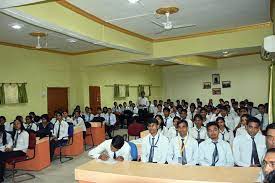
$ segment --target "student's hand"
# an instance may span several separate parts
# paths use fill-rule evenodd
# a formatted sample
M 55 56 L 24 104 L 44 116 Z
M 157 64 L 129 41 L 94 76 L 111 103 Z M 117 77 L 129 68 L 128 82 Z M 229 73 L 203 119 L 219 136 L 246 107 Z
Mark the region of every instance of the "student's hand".
M 6 147 L 5 152 L 12 152 L 13 150 L 13 148 L 7 148 Z
M 102 161 L 107 161 L 109 158 L 109 156 L 105 154 L 101 154 L 99 157 L 99 159 L 104 160 Z
M 124 158 L 121 156 L 119 156 L 115 159 L 118 161 L 124 161 Z

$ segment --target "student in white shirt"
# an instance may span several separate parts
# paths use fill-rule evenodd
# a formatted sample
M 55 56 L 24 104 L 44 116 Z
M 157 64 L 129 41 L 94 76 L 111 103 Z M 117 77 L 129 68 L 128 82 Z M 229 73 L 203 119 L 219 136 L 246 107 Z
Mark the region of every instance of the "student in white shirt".
M 73 119 L 73 122 L 72 122 L 74 126 L 74 128 L 79 127 L 82 129 L 83 135 L 83 139 L 85 139 L 86 135 L 86 128 L 84 120 L 82 119 L 80 115 L 80 111 L 77 111 L 76 109 L 75 114 L 75 115 Z
M 261 162 L 266 151 L 265 137 L 260 133 L 259 134 L 260 128 L 260 122 L 257 118 L 253 117 L 248 118 L 247 133 L 243 135 L 240 135 L 235 138 L 233 142 L 233 153 L 235 161 L 236 166 L 246 167 L 250 167 L 248 166 L 254 167 L 261 166 Z
M 190 106 L 190 111 L 188 113 L 187 118 L 191 120 L 192 121 L 194 121 L 194 118 L 196 114 L 196 110 L 195 112 L 196 107 L 194 103 L 191 103 Z
M 114 107 L 112 108 L 112 112 L 115 113 L 119 113 L 119 107 L 117 103 L 118 102 L 114 102 Z
M 233 144 L 234 136 L 233 132 L 226 126 L 225 121 L 223 117 L 218 117 L 216 120 L 217 125 L 218 123 L 219 129 L 219 139 L 222 140 L 226 141 L 226 142 L 230 143 L 231 146 Z
M 105 117 L 106 117 L 104 113 L 102 113 L 102 111 L 101 107 L 98 107 L 97 110 L 97 115 L 96 113 L 95 117 L 99 117 L 102 118 L 102 122 L 105 121 Z
M 26 116 L 24 126 L 25 130 L 30 131 L 37 132 L 38 131 L 38 127 L 33 121 L 32 117 L 30 116 Z
M 198 144 L 196 140 L 191 137 L 188 133 L 188 123 L 184 120 L 180 121 L 178 121 L 176 126 L 177 126 L 178 135 L 173 137 L 170 142 L 168 151 L 167 162 L 170 164 L 194 165 L 198 164 Z
M 156 111 L 155 116 L 158 115 L 164 116 L 163 115 L 163 109 L 161 104 L 158 104 L 157 107 L 157 113 Z
M 207 117 L 207 112 L 206 108 L 202 108 L 200 111 L 200 113 L 203 119 L 203 123 L 205 127 L 209 121 L 210 122 Z
M 93 120 L 94 116 L 92 113 L 92 112 L 91 108 L 90 108 L 86 106 L 85 108 L 84 119 L 85 117 L 85 122 L 91 122 Z
M 117 135 L 112 139 L 106 140 L 95 148 L 91 150 L 91 151 L 87 154 L 93 158 L 102 160 L 103 161 L 107 161 L 111 159 L 113 159 L 117 161 L 130 161 L 132 160 L 131 153 L 131 149 L 129 144 L 125 141 L 124 140 L 122 136 Z
M 67 143 L 68 139 L 68 130 L 69 126 L 67 122 L 65 122 L 62 118 L 62 113 L 60 112 L 56 112 L 56 122 L 55 122 L 53 130 L 51 139 L 50 140 L 50 157 L 51 161 L 53 160 L 54 152 L 56 148 L 63 144 Z
M 145 93 L 143 90 L 140 94 L 141 97 L 139 97 L 137 102 L 137 106 L 139 110 L 139 116 L 143 117 L 144 114 L 148 113 L 148 111 L 149 101 L 147 97 L 145 97 Z
M 240 120 L 242 115 L 247 114 L 248 114 L 247 109 L 246 107 L 240 107 L 239 111 L 239 115 L 236 117 L 235 117 L 234 121 L 235 125 L 235 129 L 236 131 L 238 127 L 239 128 L 241 125 L 241 120 Z
M 179 114 L 177 109 L 176 106 L 173 105 L 172 109 L 171 107 L 171 111 L 170 116 L 173 118 L 177 116 L 179 117 Z
M 248 102 L 247 104 L 248 114 L 255 117 L 259 112 L 258 109 L 254 108 L 253 104 L 254 106 L 253 102 Z
M 151 101 L 149 101 L 148 111 L 150 114 L 154 114 L 154 106 L 155 108 L 154 104 L 151 103 Z
M 163 164 L 166 162 L 168 150 L 169 142 L 167 138 L 160 133 L 158 133 L 158 127 L 159 129 L 158 123 L 156 119 L 153 118 L 148 120 L 148 129 L 150 134 L 149 134 L 143 138 L 142 139 L 142 147 L 141 160 L 142 162 L 159 163 Z
M 162 116 L 160 115 L 156 115 L 155 118 L 158 122 L 159 127 L 158 132 L 159 133 L 160 133 L 168 138 L 168 128 L 164 125 L 164 121 Z
M 226 142 L 222 140 L 219 139 L 219 128 L 217 123 L 215 122 L 209 122 L 207 125 L 207 131 L 209 138 L 201 143 L 199 145 L 199 164 L 203 166 L 234 166 L 234 161 L 230 145 Z
M 235 129 L 236 129 L 236 133 L 235 136 L 243 135 L 247 133 L 246 129 L 248 122 L 249 115 L 247 114 L 243 114 L 240 119 L 240 123 L 238 125 Z
M 163 115 L 164 123 L 164 124 L 168 129 L 173 126 L 173 118 L 170 117 L 170 109 L 166 107 L 163 109 L 163 113 L 164 117 Z
M 188 122 L 188 127 L 189 129 L 193 127 L 194 127 L 194 123 L 189 119 L 187 117 L 187 110 L 186 109 L 182 109 L 181 114 L 180 112 L 180 116 L 181 120 L 184 120 Z
M 235 124 L 234 119 L 229 116 L 228 115 L 228 111 L 226 110 L 228 110 L 225 106 L 221 106 L 219 107 L 220 109 L 220 115 L 219 113 L 218 117 L 223 117 L 226 125 L 232 132 L 235 128 Z
M 154 116 L 155 116 L 158 110 L 158 105 L 157 100 L 154 100 L 153 103 L 154 108 L 153 106 L 153 112 Z M 162 111 L 162 110 L 161 109 L 161 111 Z
M 176 117 L 173 118 L 173 126 L 169 128 L 169 129 L 166 136 L 169 140 L 169 141 L 174 137 L 178 136 L 178 134 L 177 127 L 178 127 L 177 125 L 180 120 L 181 122 L 181 119 L 180 118 L 176 116 Z
M 195 126 L 194 127 L 190 129 L 190 136 L 197 140 L 198 142 L 199 143 L 200 143 L 206 139 L 208 138 L 207 135 L 207 131 L 205 127 L 203 126 L 202 117 L 200 114 L 196 114 L 194 117 L 194 122 Z
M 3 175 L 4 177 L 5 165 L 5 160 L 12 158 L 14 158 L 26 155 L 29 143 L 29 136 L 28 132 L 24 130 L 24 127 L 22 119 L 20 122 L 17 118 L 14 122 L 14 129 L 12 137 L 13 139 L 13 143 L 11 147 L 6 147 L 4 151 L 5 152 L 0 151 L 0 182 L 3 182 L 4 180 Z
M 108 108 L 108 111 L 106 115 L 105 116 L 105 130 L 107 133 L 110 139 L 112 138 L 112 132 L 114 128 L 114 126 L 116 123 L 116 117 L 114 113 L 113 115 L 111 108 Z
M 138 112 L 138 108 L 136 107 L 134 103 L 132 103 L 133 112 L 132 110 L 133 114 L 133 116 L 139 116 Z
M 11 135 L 5 131 L 5 127 L 2 123 L 0 126 L 0 151 L 4 152 L 7 147 L 9 148 L 12 147 L 13 143 L 13 141 Z
M 12 125 L 13 121 L 12 123 L 8 122 L 6 122 L 6 120 L 5 116 L 0 116 L 0 125 L 4 125 L 5 126 L 5 130 L 8 132 L 12 132 L 13 130 L 13 123 Z
M 72 118 L 68 116 L 68 111 L 63 111 L 62 114 L 63 120 L 68 123 L 73 123 L 73 119 Z M 77 111 L 76 109 L 75 111 Z M 75 112 L 74 113 L 75 115 Z
M 263 104 L 259 104 L 258 107 L 259 111 L 259 115 L 258 113 L 255 117 L 259 119 L 261 123 L 261 130 L 264 131 L 265 131 L 267 126 L 269 123 L 268 117 L 269 118 L 267 113 L 265 113 L 265 106 Z
M 212 115 L 210 119 L 211 122 L 216 121 L 217 118 L 220 113 L 220 109 L 215 107 L 213 109 Z

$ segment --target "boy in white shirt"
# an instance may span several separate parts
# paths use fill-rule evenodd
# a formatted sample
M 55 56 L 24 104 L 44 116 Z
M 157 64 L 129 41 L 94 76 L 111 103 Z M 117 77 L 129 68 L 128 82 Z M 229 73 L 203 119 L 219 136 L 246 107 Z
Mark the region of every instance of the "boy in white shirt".
M 164 124 L 168 129 L 173 126 L 173 120 L 170 116 L 170 109 L 167 107 L 166 107 L 163 109 L 163 113 L 164 117 L 163 115 L 164 120 Z
M 182 109 L 181 114 L 180 112 L 180 116 L 181 120 L 184 120 L 188 122 L 188 127 L 189 129 L 193 127 L 194 127 L 194 123 L 189 119 L 187 117 L 187 110 L 186 109 Z
M 161 104 L 158 104 L 157 107 L 157 113 L 156 111 L 155 116 L 158 115 L 164 116 L 163 115 L 163 109 Z
M 259 104 L 258 106 L 259 114 L 258 113 L 255 117 L 259 119 L 261 123 L 261 130 L 264 131 L 265 131 L 268 124 L 269 124 L 268 115 L 269 114 L 265 113 L 265 106 L 263 104 Z
M 207 110 L 204 108 L 203 107 L 200 111 L 200 113 L 203 119 L 203 123 L 205 127 L 209 121 L 210 122 L 208 118 L 207 117 Z
M 216 122 L 209 122 L 207 125 L 207 131 L 209 138 L 201 143 L 199 145 L 199 164 L 203 166 L 234 166 L 234 161 L 230 145 L 226 142 L 222 140 L 219 139 L 219 128 Z
M 24 126 L 27 131 L 31 131 L 36 132 L 38 131 L 38 127 L 33 121 L 33 120 L 31 116 L 26 116 Z
M 144 162 L 155 163 L 159 163 L 163 164 L 166 162 L 168 150 L 169 142 L 167 138 L 168 137 L 163 136 L 162 134 L 158 133 L 158 128 L 159 128 L 157 119 L 152 118 L 148 120 L 148 129 L 150 134 L 149 134 L 143 138 L 142 139 L 142 148 L 141 161 Z
M 181 119 L 180 118 L 176 116 L 176 117 L 173 118 L 173 126 L 169 128 L 168 132 L 167 133 L 167 138 L 170 140 L 174 137 L 178 136 L 177 126 L 178 127 L 177 125 L 179 121 L 180 123 Z
M 73 119 L 72 118 L 68 116 L 68 111 L 63 111 L 62 114 L 63 120 L 68 123 L 73 123 Z
M 73 119 L 73 123 L 74 127 L 80 127 L 82 129 L 83 135 L 83 139 L 85 139 L 86 133 L 86 127 L 83 119 L 82 119 L 80 115 L 80 111 L 77 111 L 76 109 L 75 114 L 75 115 Z
M 116 118 L 115 114 L 112 113 L 112 109 L 110 108 L 108 108 L 108 111 L 106 115 L 105 116 L 105 130 L 107 133 L 110 139 L 112 138 L 112 132 L 114 128 L 114 126 L 116 123 Z
M 85 117 L 85 122 L 91 122 L 93 120 L 94 116 L 92 113 L 91 107 L 90 109 L 87 105 L 85 108 L 84 119 Z
M 239 124 L 236 128 L 236 132 L 235 136 L 242 135 L 246 134 L 247 133 L 246 129 L 248 122 L 249 115 L 247 114 L 243 114 L 240 119 L 240 123 Z
M 177 131 L 179 135 L 173 137 L 170 142 L 168 152 L 167 162 L 170 164 L 194 165 L 198 164 L 198 144 L 196 140 L 191 137 L 188 133 L 188 123 L 184 120 L 180 121 L 178 121 L 176 125 L 177 127 Z
M 202 117 L 200 114 L 196 114 L 194 117 L 194 122 L 195 126 L 194 127 L 190 129 L 190 136 L 197 140 L 198 142 L 199 143 L 200 143 L 206 139 L 208 138 L 207 135 L 207 131 L 205 127 L 203 126 Z
M 130 145 L 126 142 L 124 140 L 122 136 L 117 135 L 112 139 L 106 140 L 95 148 L 91 150 L 91 151 L 87 154 L 93 158 L 102 160 L 103 161 L 107 161 L 111 159 L 118 161 L 131 161 L 132 159 L 131 154 L 131 150 Z
M 221 106 L 219 107 L 220 109 L 220 114 L 217 116 L 222 117 L 223 117 L 225 121 L 226 126 L 232 131 L 235 129 L 235 123 L 233 119 L 233 117 L 232 119 L 229 115 L 228 117 L 228 111 L 226 110 L 228 110 L 225 106 Z
M 191 103 L 190 106 L 190 111 L 188 113 L 187 118 L 191 120 L 192 121 L 194 121 L 194 118 L 196 114 L 196 110 L 195 112 L 196 107 L 194 103 Z

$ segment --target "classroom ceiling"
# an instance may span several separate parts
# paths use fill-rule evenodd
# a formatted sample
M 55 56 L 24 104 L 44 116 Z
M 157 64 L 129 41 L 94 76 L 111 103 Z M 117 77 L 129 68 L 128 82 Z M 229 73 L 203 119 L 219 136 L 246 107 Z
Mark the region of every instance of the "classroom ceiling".
M 129 0 L 95 0 L 91 1 L 85 0 L 66 0 L 71 4 L 105 21 L 125 29 L 147 37 L 155 39 L 187 35 L 196 33 L 207 32 L 216 30 L 220 30 L 261 23 L 270 21 L 270 0 L 191 0 L 140 0 L 140 3 L 132 4 L 127 1 Z M 155 34 L 164 29 L 151 22 L 152 20 L 160 23 L 165 21 L 165 16 L 156 16 L 155 11 L 159 8 L 166 7 L 170 7 L 172 6 L 179 8 L 178 12 L 170 16 L 172 23 L 176 25 L 189 24 L 196 24 L 195 27 L 175 29 L 170 31 L 166 31 L 160 34 Z
M 63 34 L 59 33 L 27 23 L 7 15 L 0 13 L 0 24 L 1 22 L 0 31 L 0 44 L 8 43 L 17 46 L 23 45 L 28 47 L 32 47 L 34 48 L 37 44 L 37 38 L 30 36 L 30 32 L 42 32 L 48 34 L 47 38 L 48 46 L 46 49 L 62 52 L 71 53 L 76 53 L 88 51 L 94 51 L 104 49 L 105 47 L 93 44 L 77 39 L 67 36 Z M 45 48 L 46 39 L 45 37 L 41 39 L 41 46 Z M 18 30 L 12 28 L 13 25 L 20 25 L 22 28 Z
M 168 66 L 177 65 L 179 64 L 163 60 L 146 60 L 148 61 L 144 61 L 132 62 L 133 63 L 143 65 L 159 66 Z

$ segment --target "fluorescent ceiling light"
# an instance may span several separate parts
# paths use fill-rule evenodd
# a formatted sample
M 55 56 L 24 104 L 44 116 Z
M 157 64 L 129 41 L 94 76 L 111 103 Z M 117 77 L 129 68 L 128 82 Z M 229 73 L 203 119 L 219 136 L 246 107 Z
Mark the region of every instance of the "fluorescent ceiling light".
M 22 28 L 22 26 L 18 24 L 13 24 L 10 26 L 14 29 L 18 30 Z
M 224 54 L 228 54 L 230 52 L 226 51 L 221 52 Z
M 127 0 L 131 3 L 134 4 L 138 2 L 140 0 Z
M 74 43 L 78 41 L 72 38 L 68 38 L 67 41 L 71 43 Z

